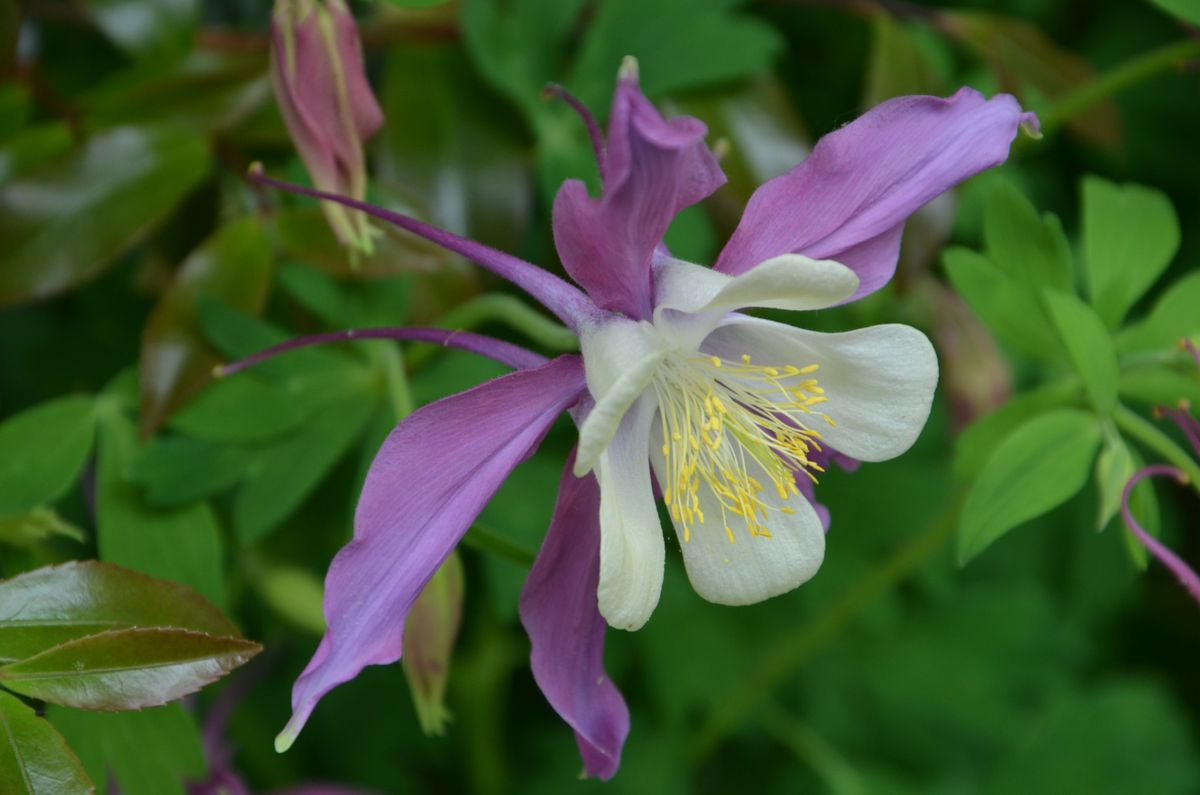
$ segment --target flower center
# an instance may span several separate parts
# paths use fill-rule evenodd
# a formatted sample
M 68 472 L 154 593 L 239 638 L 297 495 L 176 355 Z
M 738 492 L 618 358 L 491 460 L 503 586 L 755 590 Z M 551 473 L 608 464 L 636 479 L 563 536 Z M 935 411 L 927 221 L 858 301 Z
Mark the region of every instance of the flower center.
M 769 522 L 772 510 L 791 515 L 794 509 L 763 497 L 767 488 L 772 488 L 783 503 L 798 492 L 794 479 L 799 471 L 813 480 L 825 469 L 809 456 L 821 449 L 821 434 L 808 425 L 817 416 L 833 428 L 835 421 L 816 407 L 828 400 L 814 376 L 818 364 L 769 366 L 754 364 L 748 354 L 736 362 L 710 355 L 695 353 L 669 355 L 652 381 L 659 404 L 667 482 L 663 484 L 665 502 L 686 543 L 694 526 L 708 519 L 701 507 L 700 488 L 710 489 L 722 513 L 721 520 L 730 542 L 736 541 L 728 516 L 741 517 L 752 536 L 770 537 Z M 770 481 L 766 486 L 749 471 L 752 467 Z

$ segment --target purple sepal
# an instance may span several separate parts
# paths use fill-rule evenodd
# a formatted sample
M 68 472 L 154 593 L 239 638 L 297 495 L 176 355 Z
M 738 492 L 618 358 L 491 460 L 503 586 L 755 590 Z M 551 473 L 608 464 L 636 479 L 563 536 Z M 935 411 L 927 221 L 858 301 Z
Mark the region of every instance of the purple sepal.
M 549 530 L 520 596 L 520 618 L 532 642 L 531 667 L 536 681 L 553 708 L 574 730 L 587 776 L 607 780 L 617 772 L 622 748 L 630 727 L 629 711 L 620 693 L 604 671 L 603 658 L 607 624 L 599 612 L 597 599 L 600 537 L 599 516 L 600 492 L 594 474 L 577 479 L 572 472 L 576 455 L 573 449 L 565 465 Z
M 603 155 L 603 196 L 591 199 L 583 182 L 569 179 L 560 189 L 553 206 L 553 226 L 556 248 L 566 270 L 600 307 L 638 319 L 649 318 L 652 309 L 651 256 L 679 211 L 709 196 L 725 182 L 725 176 L 704 141 L 707 129 L 699 120 L 686 116 L 665 120 L 638 88 L 636 76 L 628 73 L 619 79 L 611 112 L 606 151 Z
M 514 372 L 417 410 L 394 429 L 372 462 L 356 509 L 354 539 L 337 554 L 326 577 L 324 607 L 328 629 L 315 655 L 293 687 L 293 717 L 277 741 L 277 747 L 288 747 L 321 697 L 334 687 L 353 678 L 367 665 L 393 663 L 401 657 L 404 619 L 423 588 L 513 468 L 533 452 L 557 416 L 576 401 L 586 386 L 579 356 L 565 354 L 538 368 Z
M 765 183 L 752 196 L 738 226 L 714 268 L 735 276 L 770 258 L 790 252 L 841 262 L 856 271 L 862 283 L 851 301 L 877 290 L 890 279 L 896 267 L 903 223 L 915 210 L 968 177 L 1006 161 L 1011 144 L 1021 124 L 1036 128 L 1035 116 L 1022 111 L 1014 97 L 1002 93 L 989 100 L 973 89 L 963 88 L 950 98 L 907 96 L 885 101 L 856 120 L 820 139 L 808 158 L 787 173 Z

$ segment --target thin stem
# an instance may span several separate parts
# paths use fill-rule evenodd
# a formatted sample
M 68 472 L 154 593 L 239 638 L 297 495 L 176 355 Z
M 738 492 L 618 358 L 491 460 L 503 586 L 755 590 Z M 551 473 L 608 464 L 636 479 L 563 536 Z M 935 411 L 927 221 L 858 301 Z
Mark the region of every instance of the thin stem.
M 578 351 L 578 339 L 571 330 L 553 321 L 517 297 L 500 293 L 488 293 L 474 298 L 456 307 L 434 321 L 440 327 L 460 329 L 474 329 L 487 322 L 501 322 L 518 331 L 550 350 L 562 352 Z M 410 364 L 419 365 L 425 361 L 430 353 L 422 351 L 414 351 L 410 357 Z
M 1089 107 L 1187 59 L 1200 57 L 1200 39 L 1188 39 L 1172 43 L 1135 57 L 1108 71 L 1063 97 L 1040 116 L 1041 126 L 1044 135 L 1049 133 Z
M 535 560 L 535 554 L 501 535 L 476 523 L 469 530 L 461 542 L 465 546 L 489 553 L 508 560 L 524 568 L 530 568 Z
M 763 717 L 763 728 L 801 761 L 809 765 L 822 780 L 828 791 L 834 795 L 856 795 L 866 792 L 863 782 L 853 767 L 832 745 L 806 724 L 773 703 L 765 711 Z
M 384 209 L 355 199 L 278 180 L 264 175 L 261 165 L 256 163 L 251 168 L 248 178 L 255 183 L 291 193 L 331 202 L 355 209 L 392 224 L 469 259 L 519 287 L 541 303 L 572 329 L 577 329 L 580 323 L 597 315 L 601 313 L 584 293 L 562 279 L 531 263 L 472 240 L 422 222 L 404 214 Z
M 1119 428 L 1127 435 L 1141 442 L 1156 452 L 1185 475 L 1191 486 L 1200 494 L 1200 466 L 1168 436 L 1152 423 L 1122 404 L 1118 404 L 1113 413 L 1113 418 Z
M 711 752 L 729 732 L 735 729 L 744 717 L 823 645 L 835 637 L 874 600 L 907 578 L 923 563 L 939 551 L 951 536 L 955 527 L 962 499 L 960 492 L 924 531 L 910 539 L 906 545 L 854 584 L 836 601 L 799 632 L 790 631 L 777 637 L 754 667 L 756 674 L 736 688 L 716 707 L 698 732 L 692 747 L 694 756 L 699 759 Z
M 312 345 L 366 339 L 384 339 L 425 342 L 472 351 L 493 359 L 516 369 L 526 369 L 543 365 L 547 358 L 508 342 L 465 331 L 418 327 L 351 329 L 295 338 L 272 346 L 233 363 L 217 366 L 213 371 L 218 378 L 231 375 L 280 354 Z
M 1182 483 L 1186 481 L 1186 476 L 1182 471 L 1170 466 L 1159 464 L 1145 467 L 1134 474 L 1125 484 L 1122 495 L 1121 512 L 1126 525 L 1138 540 L 1166 567 L 1171 571 L 1196 602 L 1200 604 L 1200 577 L 1180 558 L 1143 528 L 1136 520 L 1130 508 L 1130 500 L 1133 490 L 1140 481 L 1148 477 L 1170 476 Z

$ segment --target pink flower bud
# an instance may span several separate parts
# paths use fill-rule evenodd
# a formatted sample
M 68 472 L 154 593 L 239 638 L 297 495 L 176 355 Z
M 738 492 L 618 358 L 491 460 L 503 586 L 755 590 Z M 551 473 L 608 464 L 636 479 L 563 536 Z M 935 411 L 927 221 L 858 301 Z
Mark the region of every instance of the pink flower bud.
M 428 735 L 441 735 L 450 716 L 444 702 L 451 657 L 461 621 L 464 587 L 462 563 L 457 553 L 452 553 L 428 582 L 408 615 L 404 630 L 402 666 L 409 685 L 422 729 Z
M 380 128 L 384 117 L 366 78 L 357 31 L 353 17 L 342 0 L 277 0 L 273 16 L 272 76 L 278 105 L 291 137 L 317 189 L 363 200 L 366 192 L 367 177 L 362 143 Z M 322 207 L 335 235 L 343 245 L 354 247 L 368 254 L 372 251 L 372 230 L 364 214 L 326 201 Z

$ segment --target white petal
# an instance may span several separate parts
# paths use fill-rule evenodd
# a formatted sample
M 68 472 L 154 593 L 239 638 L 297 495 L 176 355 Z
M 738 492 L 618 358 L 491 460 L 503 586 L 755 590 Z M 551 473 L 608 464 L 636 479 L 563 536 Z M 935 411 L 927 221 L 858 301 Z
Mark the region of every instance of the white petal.
M 627 412 L 612 442 L 600 457 L 595 470 L 601 492 L 600 515 L 600 575 L 598 589 L 599 611 L 613 628 L 635 630 L 645 624 L 659 600 L 664 572 L 665 546 L 651 485 L 648 453 L 651 424 L 657 410 L 652 396 L 646 396 Z
M 708 601 L 728 605 L 753 604 L 794 589 L 814 576 L 824 559 L 825 535 L 821 522 L 814 509 L 802 495 L 794 495 L 784 502 L 770 488 L 759 495 L 767 504 L 791 508 L 792 514 L 768 510 L 766 523 L 771 537 L 752 535 L 742 518 L 730 513 L 723 514 L 717 498 L 705 484 L 701 482 L 698 495 L 706 523 L 693 525 L 685 542 L 681 526 L 676 526 L 688 576 L 696 592 Z M 651 445 L 653 463 L 660 483 L 667 482 L 660 433 Z M 748 474 L 765 484 L 769 477 L 751 456 L 745 455 Z M 732 531 L 734 540 L 730 541 L 726 526 Z
M 680 260 L 667 260 L 655 271 L 656 289 L 656 322 L 661 311 L 667 309 L 688 313 L 726 312 L 749 307 L 757 307 L 793 310 L 808 310 L 824 308 L 840 303 L 851 296 L 858 287 L 858 277 L 852 270 L 833 260 L 816 260 L 797 254 L 785 254 L 762 262 L 747 272 L 735 277 Z
M 596 403 L 580 426 L 580 438 L 574 474 L 581 477 L 592 469 L 611 440 L 625 414 L 649 384 L 666 353 L 662 336 L 648 323 L 618 320 L 601 326 L 581 330 L 580 338 L 589 392 Z
M 748 353 L 756 363 L 767 365 L 820 365 L 815 376 L 829 401 L 819 407 L 836 422 L 836 428 L 818 420 L 813 426 L 833 449 L 863 461 L 883 461 L 902 454 L 916 441 L 928 417 L 938 377 L 938 362 L 932 345 L 923 333 L 912 327 L 896 324 L 880 325 L 843 333 L 829 334 L 814 332 L 760 319 L 739 316 L 727 318 L 704 342 L 702 350 L 733 359 Z

